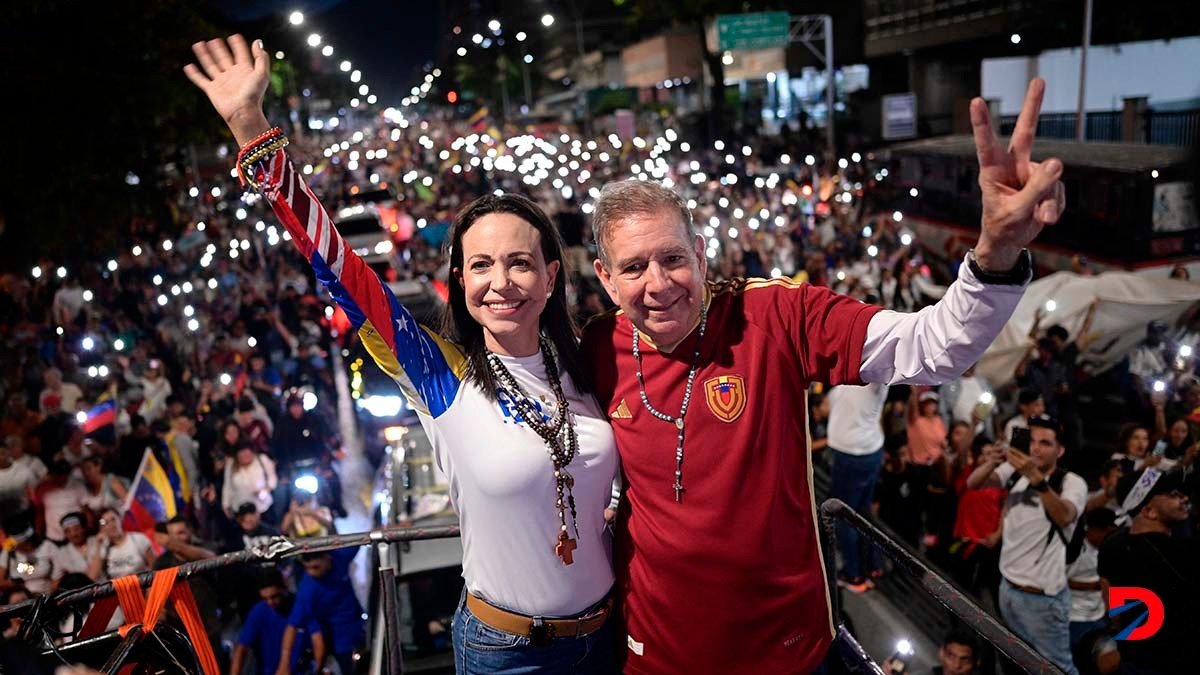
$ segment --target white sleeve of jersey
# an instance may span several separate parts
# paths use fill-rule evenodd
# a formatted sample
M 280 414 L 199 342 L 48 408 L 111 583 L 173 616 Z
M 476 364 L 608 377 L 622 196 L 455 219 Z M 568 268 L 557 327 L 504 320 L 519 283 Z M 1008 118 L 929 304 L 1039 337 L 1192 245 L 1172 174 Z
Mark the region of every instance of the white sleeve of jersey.
M 956 378 L 979 359 L 1004 327 L 1022 297 L 1026 286 L 985 284 L 976 279 L 965 259 L 959 268 L 958 277 L 940 301 L 915 313 L 903 313 L 886 310 L 876 313 L 869 323 L 860 366 L 860 377 L 865 383 L 939 385 Z

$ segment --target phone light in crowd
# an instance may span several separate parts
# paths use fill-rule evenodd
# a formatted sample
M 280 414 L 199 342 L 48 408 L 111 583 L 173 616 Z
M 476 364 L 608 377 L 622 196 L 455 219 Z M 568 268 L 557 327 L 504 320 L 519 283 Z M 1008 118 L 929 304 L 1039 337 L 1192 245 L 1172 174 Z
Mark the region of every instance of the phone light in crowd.
M 914 187 L 909 190 L 909 192 L 910 196 L 916 198 L 914 197 L 918 197 L 919 193 L 919 192 L 918 188 Z
M 903 218 L 903 214 L 898 210 L 893 212 L 892 217 L 894 222 L 901 222 Z
M 318 398 L 315 393 L 308 391 L 303 394 L 302 399 L 302 404 L 305 411 L 310 411 L 316 408 L 318 402 Z
M 869 225 L 864 227 L 862 230 L 862 237 L 867 238 L 871 237 L 873 233 L 872 229 Z
M 549 27 L 554 24 L 555 19 L 553 15 L 549 14 L 544 14 L 541 19 L 541 22 L 544 27 Z
M 846 273 L 843 271 L 838 271 L 836 275 L 837 280 L 840 281 L 844 281 L 846 278 Z
M 139 257 L 142 253 L 142 249 L 140 245 L 135 245 L 131 250 L 133 257 Z
M 218 378 L 221 385 L 225 386 L 229 386 L 232 382 L 232 378 L 230 374 L 226 373 L 222 373 Z
M 1019 33 L 1014 33 L 1010 35 L 1010 42 L 1015 45 L 1019 44 L 1022 38 Z
M 64 335 L 64 329 L 61 325 L 56 328 L 56 333 L 59 337 L 60 336 Z
M 902 234 L 900 239 L 903 246 L 909 246 L 912 242 L 912 236 L 907 233 Z
M 1057 309 L 1057 304 L 1055 300 L 1051 299 L 1047 300 L 1044 306 L 1046 312 L 1053 312 Z
M 318 491 L 319 484 L 316 476 L 309 474 L 303 474 L 295 479 L 294 484 L 295 488 L 310 495 L 315 495 Z
M 42 269 L 39 267 L 34 267 L 31 272 L 32 278 L 37 279 L 42 276 Z
M 401 441 L 407 432 L 407 428 L 403 426 L 391 426 L 384 428 L 383 435 L 386 441 L 393 444 Z
M 118 268 L 118 264 L 116 260 L 110 260 L 107 264 L 107 269 L 111 272 L 115 272 Z
M 118 338 L 114 340 L 113 345 L 114 350 L 119 352 L 125 350 L 125 343 L 122 339 Z
M 83 350 L 87 351 L 91 351 L 95 348 L 95 343 L 94 339 L 90 336 L 85 336 L 81 342 L 81 346 Z
M 1156 393 L 1161 393 L 1165 392 L 1166 388 L 1166 383 L 1161 380 L 1156 380 L 1153 384 L 1153 391 Z
M 187 323 L 187 327 L 191 332 L 195 332 L 199 330 L 200 326 L 199 322 L 196 318 L 191 318 Z
M 255 348 L 257 345 L 257 341 L 255 337 L 252 336 L 247 338 L 247 343 L 250 348 Z
M 1187 345 L 1181 345 L 1178 351 L 1178 355 L 1182 358 L 1188 358 L 1192 356 L 1193 350 L 1191 346 Z
M 90 302 L 93 300 L 94 296 L 93 292 L 89 290 L 85 290 L 82 295 L 84 302 Z
M 320 45 L 322 39 L 320 35 L 316 33 L 308 35 L 307 44 L 311 47 L 316 47 Z
M 59 266 L 56 272 L 58 278 L 62 279 L 67 276 L 67 271 L 65 267 Z
M 809 166 L 815 165 L 815 157 L 810 154 L 805 156 L 805 164 Z
M 87 420 L 87 413 L 83 411 L 80 411 L 76 413 L 75 417 L 77 424 L 83 425 Z M 92 376 L 95 377 L 95 375 Z
M 902 639 L 897 641 L 895 649 L 896 654 L 904 658 L 912 656 L 915 652 L 911 642 L 907 639 Z
M 878 249 L 875 245 L 871 245 L 867 248 L 867 252 L 870 257 L 876 257 L 878 254 Z
M 994 398 L 993 393 L 985 391 L 980 394 L 979 399 L 979 403 L 986 405 L 989 405 L 994 402 Z
M 304 16 L 302 12 L 298 11 L 292 11 L 289 16 L 289 24 L 296 26 L 303 24 L 304 20 Z

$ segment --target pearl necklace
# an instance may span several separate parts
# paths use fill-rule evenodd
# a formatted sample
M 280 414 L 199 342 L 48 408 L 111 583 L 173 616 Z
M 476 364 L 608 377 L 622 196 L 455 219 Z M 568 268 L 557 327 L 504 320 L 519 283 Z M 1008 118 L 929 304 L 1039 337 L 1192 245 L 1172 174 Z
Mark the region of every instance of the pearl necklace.
M 542 419 L 541 412 L 530 402 L 530 398 L 498 356 L 488 351 L 487 358 L 490 368 L 504 389 L 510 394 L 513 406 L 524 422 L 545 442 L 554 468 L 557 496 L 556 507 L 561 525 L 554 550 L 566 566 L 573 563 L 572 553 L 577 547 L 576 539 L 570 537 L 566 519 L 566 509 L 570 511 L 572 526 L 578 538 L 576 507 L 573 492 L 574 478 L 565 468 L 578 453 L 578 439 L 574 426 L 569 419 L 569 403 L 562 389 L 557 364 L 549 345 L 544 337 L 539 337 L 539 344 L 550 386 L 556 398 L 557 410 L 554 419 L 547 424 Z
M 633 327 L 633 352 L 636 363 L 636 375 L 639 386 L 639 393 L 644 407 L 655 417 L 663 421 L 674 425 L 677 429 L 675 480 L 673 486 L 676 502 L 681 503 L 684 489 L 682 482 L 682 469 L 684 456 L 685 416 L 690 404 L 694 380 L 698 370 L 701 345 L 705 332 L 707 313 L 707 303 L 701 309 L 698 338 L 688 374 L 683 402 L 678 416 L 673 417 L 656 409 L 649 401 L 646 391 L 640 352 L 640 334 L 637 328 Z

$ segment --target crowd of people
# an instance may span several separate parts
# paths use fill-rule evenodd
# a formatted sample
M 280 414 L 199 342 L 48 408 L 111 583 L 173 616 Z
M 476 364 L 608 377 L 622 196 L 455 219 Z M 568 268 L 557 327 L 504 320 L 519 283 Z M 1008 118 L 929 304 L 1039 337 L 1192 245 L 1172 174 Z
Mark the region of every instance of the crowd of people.
M 74 269 L 48 260 L 0 279 L 3 416 L 0 421 L 1 604 L 254 546 L 278 534 L 299 537 L 332 533 L 345 505 L 333 479 L 325 496 L 297 490 L 295 466 L 311 461 L 332 471 L 340 446 L 333 419 L 335 355 L 355 338 L 342 332 L 330 299 L 263 202 L 223 169 L 175 177 L 170 219 L 134 221 L 126 247 L 105 264 L 93 260 Z M 1157 588 L 1172 611 L 1195 615 L 1197 561 L 1186 542 L 1197 535 L 1187 499 L 1196 496 L 1200 379 L 1173 366 L 1180 346 L 1198 344 L 1190 322 L 1176 336 L 1157 323 L 1132 357 L 1122 391 L 1113 377 L 1094 382 L 1080 364 L 1091 335 L 1035 327 L 1029 354 L 1005 386 L 995 388 L 972 371 L 941 387 L 871 385 L 812 389 L 813 448 L 831 468 L 834 495 L 883 521 L 1001 615 L 1012 629 L 1065 669 L 1093 672 L 1108 653 L 1095 639 L 1107 617 L 1101 582 Z M 315 193 L 331 208 L 356 204 L 367 191 L 388 190 L 393 217 L 380 222 L 394 243 L 384 276 L 445 282 L 442 235 L 460 207 L 492 191 L 524 193 L 553 216 L 573 264 L 567 283 L 570 310 L 581 319 L 611 307 L 591 263 L 598 256 L 589 217 L 601 186 L 631 176 L 660 181 L 680 192 L 706 237 L 711 280 L 785 276 L 891 309 L 912 313 L 937 300 L 930 268 L 899 215 L 874 202 L 872 190 L 887 177 L 857 154 L 825 172 L 809 137 L 794 133 L 689 144 L 669 118 L 646 120 L 644 133 L 633 139 L 557 126 L 528 130 L 477 119 L 406 118 L 389 114 L 352 133 L 295 131 L 288 150 Z M 210 642 L 236 673 L 252 658 L 264 674 L 328 656 L 349 673 L 362 638 L 361 611 L 349 582 L 350 553 L 306 555 L 301 566 L 192 579 Z M 126 509 L 143 463 L 151 459 L 183 476 L 178 513 L 149 532 L 126 531 Z M 1110 387 L 1131 401 L 1128 423 L 1097 458 L 1081 456 L 1098 448 L 1080 392 Z M 869 592 L 888 567 L 848 529 L 841 533 L 841 584 L 852 592 Z M 1183 622 L 1121 657 L 1171 673 L 1173 653 L 1148 647 L 1182 635 Z M 980 666 L 979 646 L 956 633 L 941 648 L 962 674 Z M 94 410 L 111 401 L 115 419 L 97 426 Z

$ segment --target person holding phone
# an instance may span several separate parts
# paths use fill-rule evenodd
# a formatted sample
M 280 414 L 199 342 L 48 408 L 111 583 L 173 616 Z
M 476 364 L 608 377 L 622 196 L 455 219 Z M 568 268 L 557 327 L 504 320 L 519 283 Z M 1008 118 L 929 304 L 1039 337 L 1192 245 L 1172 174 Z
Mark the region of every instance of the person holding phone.
M 1028 429 L 1014 429 L 1010 446 L 993 446 L 984 462 L 973 471 L 967 482 L 968 487 L 997 486 L 1007 490 L 1000 563 L 1001 581 L 999 608 L 1008 626 L 1042 655 L 1070 675 L 1077 674 L 1070 652 L 1069 618 L 1071 602 L 1067 574 L 1067 546 L 1087 499 L 1087 484 L 1081 477 L 1058 466 L 1065 450 L 1058 437 L 1059 429 L 1056 421 L 1046 416 L 1030 418 Z

